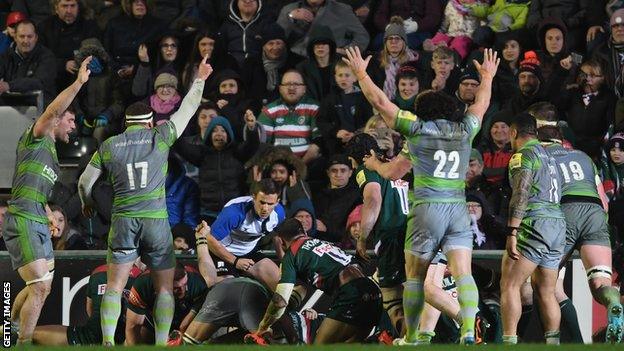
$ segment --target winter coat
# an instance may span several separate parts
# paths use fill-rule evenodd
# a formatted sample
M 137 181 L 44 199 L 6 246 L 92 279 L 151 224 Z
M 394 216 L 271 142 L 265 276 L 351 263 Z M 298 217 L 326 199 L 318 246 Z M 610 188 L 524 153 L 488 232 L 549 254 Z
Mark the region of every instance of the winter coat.
M 384 32 L 392 16 L 399 16 L 405 19 L 411 18 L 418 23 L 418 32 L 426 32 L 435 33 L 438 29 L 443 19 L 443 10 L 442 3 L 437 0 L 381 0 L 379 5 L 373 16 L 375 28 L 380 32 Z
M 247 90 L 247 96 L 255 101 L 260 102 L 262 106 L 266 105 L 270 102 L 279 98 L 279 85 L 275 85 L 274 89 L 270 90 L 267 87 L 267 75 L 264 66 L 264 62 L 262 57 L 251 57 L 246 60 L 241 69 L 241 78 Z M 277 73 L 278 77 L 282 76 L 287 70 L 294 68 L 301 58 L 298 56 L 290 52 L 286 47 L 285 52 L 287 56 L 282 66 L 278 68 Z M 279 78 L 277 84 L 279 84 Z
M 37 26 L 44 20 L 49 16 L 54 13 L 51 6 L 51 2 L 48 0 L 14 0 L 10 11 L 18 11 L 23 13 Z
M 172 227 L 180 223 L 184 223 L 193 229 L 198 223 L 199 217 L 199 189 L 196 183 L 191 179 L 185 175 L 184 170 L 179 160 L 173 157 L 169 159 L 169 170 L 167 175 L 165 184 L 166 194 L 166 200 L 169 224 Z
M 309 24 L 302 21 L 292 20 L 289 16 L 290 12 L 298 8 L 307 8 L 306 0 L 300 0 L 283 7 L 279 15 L 277 22 L 284 30 L 287 38 L 287 41 L 292 52 L 301 56 L 306 56 L 306 51 L 310 33 L 318 26 L 324 25 L 330 28 L 335 38 L 336 46 L 342 48 L 350 46 L 358 46 L 363 53 L 367 47 L 370 39 L 368 33 L 354 13 L 352 8 L 348 5 L 340 3 L 335 0 L 325 0 L 325 4 L 318 11 L 312 23 Z
M 571 0 L 532 0 L 529 9 L 526 25 L 527 28 L 532 29 L 536 29 L 540 24 L 543 19 L 551 17 L 561 19 L 568 28 L 572 29 L 584 26 L 587 10 L 587 1 Z
M 182 19 L 190 15 L 196 5 L 196 1 L 192 0 L 150 0 L 150 9 L 153 9 L 153 16 L 161 20 L 172 29 L 174 29 Z
M 262 1 L 258 0 L 258 8 L 254 17 L 248 22 L 244 22 L 238 9 L 237 0 L 231 0 L 229 7 L 229 16 L 224 22 L 219 30 L 218 36 L 221 41 L 227 45 L 226 51 L 235 58 L 241 67 L 245 60 L 250 57 L 256 56 L 260 56 L 262 50 L 261 43 L 258 38 L 262 29 L 268 22 L 262 8 Z
M 306 92 L 308 96 L 318 101 L 334 90 L 335 86 L 334 74 L 336 57 L 336 44 L 332 33 L 329 27 L 325 26 L 318 26 L 310 32 L 307 48 L 307 59 L 298 64 L 297 68 L 302 75 L 306 86 Z M 330 52 L 329 65 L 323 69 L 319 67 L 313 53 L 314 49 L 314 45 L 319 42 L 329 42 Z
M 234 134 L 228 120 L 222 117 L 214 117 L 208 127 L 203 145 L 193 145 L 182 142 L 176 142 L 175 150 L 184 158 L 199 168 L 199 181 L 201 214 L 216 217 L 228 201 L 236 197 L 246 194 L 247 190 L 244 162 L 253 155 L 258 146 L 257 133 L 247 133 L 246 143 L 238 143 L 234 141 Z M 211 136 L 213 129 L 218 125 L 222 126 L 228 134 L 228 142 L 224 149 L 218 151 L 212 146 Z
M 439 31 L 453 37 L 462 36 L 466 36 L 471 38 L 473 33 L 478 26 L 480 21 L 473 15 L 469 13 L 465 14 L 461 13 L 453 4 L 452 0 L 447 3 L 445 10 L 444 11 L 444 17 Z
M 164 22 L 148 14 L 141 19 L 137 19 L 125 14 L 116 17 L 110 20 L 105 31 L 103 41 L 104 46 L 112 58 L 112 66 L 113 70 L 117 70 L 126 65 L 133 65 L 138 63 L 138 47 L 142 44 L 149 44 L 155 41 L 163 32 L 165 28 Z
M 299 212 L 303 210 L 307 212 L 311 215 L 312 219 L 312 227 L 307 233 L 309 236 L 314 237 L 317 235 L 316 214 L 312 202 L 307 198 L 300 198 L 300 199 L 293 201 L 290 206 L 287 210 L 287 217 L 292 218 Z
M 332 189 L 328 187 L 313 191 L 313 202 L 317 216 L 327 228 L 326 232 L 317 231 L 317 238 L 336 243 L 342 242 L 345 235 L 345 228 L 348 216 L 355 207 L 362 203 L 361 191 L 355 183 L 350 182 L 345 187 L 337 189 Z
M 56 96 L 55 79 L 57 74 L 56 69 L 56 63 L 54 54 L 49 50 L 38 42 L 26 58 L 19 54 L 16 49 L 11 48 L 0 57 L 0 78 L 9 84 L 11 92 L 18 92 L 22 93 L 37 90 L 42 90 L 44 95 L 44 100 L 46 105 Z
M 529 5 L 531 1 L 527 0 L 517 0 L 513 1 L 501 0 L 495 0 L 493 5 L 481 5 L 472 6 L 471 9 L 473 15 L 482 20 L 486 20 L 488 24 L 487 25 L 495 32 L 504 32 L 508 30 L 524 29 L 526 23 L 529 10 Z

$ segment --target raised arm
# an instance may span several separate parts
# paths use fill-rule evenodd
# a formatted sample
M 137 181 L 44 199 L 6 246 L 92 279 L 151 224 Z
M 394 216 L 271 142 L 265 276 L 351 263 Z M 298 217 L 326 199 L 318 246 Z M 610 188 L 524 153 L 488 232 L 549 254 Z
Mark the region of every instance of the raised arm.
M 399 108 L 393 103 L 389 99 L 383 91 L 378 87 L 375 84 L 366 72 L 367 67 L 372 56 L 369 56 L 365 59 L 362 58 L 359 47 L 351 47 L 346 49 L 346 53 L 347 57 L 342 60 L 348 64 L 351 69 L 356 76 L 363 93 L 374 109 L 377 109 L 386 123 L 390 128 L 394 128 Z
M 492 82 L 497 70 L 500 60 L 497 56 L 497 52 L 492 49 L 485 49 L 483 61 L 480 65 L 475 59 L 473 62 L 481 77 L 481 82 L 475 96 L 475 102 L 468 108 L 467 113 L 475 115 L 481 123 L 486 112 L 489 106 L 492 93 Z
M 59 117 L 64 113 L 80 90 L 83 85 L 88 81 L 90 73 L 91 73 L 87 66 L 91 61 L 92 57 L 88 56 L 82 63 L 76 79 L 71 85 L 60 93 L 50 104 L 36 122 L 33 128 L 33 135 L 35 138 L 39 138 L 49 134 L 55 126 Z
M 209 77 L 213 70 L 210 64 L 206 63 L 209 56 L 205 56 L 199 65 L 198 70 L 197 77 L 193 83 L 189 91 L 184 98 L 178 110 L 172 115 L 170 119 L 175 125 L 177 136 L 179 138 L 185 130 L 188 123 L 195 113 L 200 104 L 206 79 Z
M 366 168 L 370 170 L 375 171 L 381 176 L 386 179 L 395 180 L 400 179 L 407 174 L 410 170 L 412 166 L 411 161 L 407 158 L 400 154 L 393 159 L 389 162 L 383 162 L 377 159 L 373 150 L 371 150 L 372 156 L 365 159 L 365 163 Z
M 208 225 L 204 220 L 196 227 L 195 236 L 197 243 L 198 266 L 200 273 L 204 279 L 208 287 L 212 287 L 217 281 L 217 275 L 216 268 L 209 252 L 207 238 L 212 236 Z

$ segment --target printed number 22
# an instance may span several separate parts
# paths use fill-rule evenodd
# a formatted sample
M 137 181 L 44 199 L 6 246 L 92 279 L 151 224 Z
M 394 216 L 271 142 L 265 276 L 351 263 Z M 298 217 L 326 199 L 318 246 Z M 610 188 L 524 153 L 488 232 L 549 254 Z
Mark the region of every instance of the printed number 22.
M 127 163 L 127 170 L 130 190 L 135 190 L 136 188 L 135 184 L 134 169 L 135 168 L 140 170 L 140 182 L 139 187 L 144 189 L 147 185 L 148 162 L 138 162 L 134 164 L 134 168 L 132 163 Z
M 458 171 L 460 159 L 459 152 L 457 151 L 452 151 L 447 154 L 444 150 L 438 150 L 434 153 L 433 160 L 439 162 L 433 174 L 434 177 L 439 178 L 458 179 L 459 175 Z M 443 171 L 447 161 L 453 163 L 448 173 Z

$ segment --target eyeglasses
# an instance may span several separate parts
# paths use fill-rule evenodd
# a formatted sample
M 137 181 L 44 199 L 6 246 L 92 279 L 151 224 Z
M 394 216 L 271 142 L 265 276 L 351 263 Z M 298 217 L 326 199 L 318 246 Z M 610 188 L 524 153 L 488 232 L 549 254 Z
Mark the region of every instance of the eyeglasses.
M 301 87 L 306 85 L 303 83 L 298 83 L 292 82 L 290 83 L 284 83 L 280 84 L 280 86 L 287 87 Z
M 471 208 L 481 208 L 482 206 L 478 203 L 470 203 L 466 205 L 468 206 L 466 207 Z
M 385 40 L 390 41 L 395 41 L 404 40 L 399 36 L 390 36 Z
M 169 44 L 165 43 L 160 46 L 162 48 L 169 48 L 176 49 L 178 47 L 177 44 L 173 43 Z

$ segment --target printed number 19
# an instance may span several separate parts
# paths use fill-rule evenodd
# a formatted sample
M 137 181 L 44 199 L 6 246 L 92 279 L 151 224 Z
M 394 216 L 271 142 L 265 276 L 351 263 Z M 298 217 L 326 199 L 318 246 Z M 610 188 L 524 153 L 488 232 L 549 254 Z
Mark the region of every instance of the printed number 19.
M 138 162 L 134 163 L 134 167 L 132 163 L 127 163 L 127 170 L 130 190 L 136 190 L 134 172 L 134 168 L 138 169 L 140 169 L 140 182 L 139 187 L 144 189 L 147 185 L 148 162 Z

